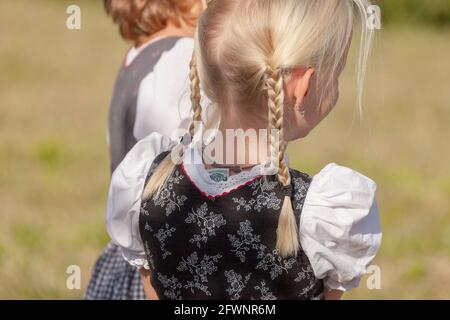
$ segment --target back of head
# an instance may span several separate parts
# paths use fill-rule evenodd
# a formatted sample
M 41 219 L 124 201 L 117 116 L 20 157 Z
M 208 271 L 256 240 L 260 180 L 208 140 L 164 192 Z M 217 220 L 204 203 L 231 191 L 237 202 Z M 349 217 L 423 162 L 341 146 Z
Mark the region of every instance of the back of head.
M 199 22 L 197 37 L 197 61 L 201 83 L 212 100 L 219 103 L 231 99 L 236 103 L 253 107 L 264 93 L 266 70 L 287 70 L 300 66 L 310 66 L 316 69 L 322 92 L 326 92 L 334 73 L 339 72 L 340 62 L 345 58 L 352 33 L 354 21 L 353 16 L 353 6 L 357 6 L 365 18 L 365 8 L 370 4 L 367 0 L 224 0 L 212 0 Z
M 170 24 L 180 27 L 183 23 L 194 27 L 197 17 L 192 14 L 192 8 L 203 3 L 199 0 L 185 0 L 181 1 L 177 0 L 104 0 L 104 6 L 107 13 L 119 27 L 121 34 L 124 39 L 134 41 L 141 36 L 150 36 L 155 33 L 162 30 Z
M 270 135 L 270 156 L 272 165 L 276 166 L 280 183 L 289 191 L 291 184 L 290 173 L 284 159 L 287 144 L 284 140 L 285 79 L 293 69 L 301 67 L 314 68 L 316 72 L 315 84 L 316 108 L 322 108 L 321 103 L 326 103 L 328 108 L 334 107 L 336 99 L 330 96 L 336 91 L 338 78 L 344 68 L 353 31 L 355 6 L 362 17 L 362 42 L 358 86 L 361 91 L 367 57 L 370 47 L 371 31 L 366 28 L 367 9 L 371 2 L 363 0 L 212 0 L 198 23 L 195 58 L 199 81 L 211 100 L 224 108 L 231 105 L 242 111 L 242 115 L 258 113 L 263 116 L 267 115 L 268 127 L 272 132 L 276 131 L 276 136 Z M 282 256 L 286 256 L 297 253 L 299 247 L 296 222 L 289 193 L 286 194 L 280 215 L 277 232 L 277 248 Z M 194 104 L 194 110 L 201 108 Z
M 358 78 L 359 100 L 361 105 L 362 85 L 373 32 L 366 27 L 368 0 L 211 0 L 199 21 L 195 38 L 195 50 L 191 65 L 191 81 L 192 103 L 194 112 L 193 123 L 201 121 L 200 85 L 212 102 L 224 109 L 231 105 L 246 114 L 256 114 L 266 117 L 270 134 L 269 146 L 271 163 L 278 171 L 278 179 L 286 192 L 278 223 L 276 248 L 281 256 L 297 255 L 299 247 L 296 220 L 291 201 L 291 179 L 289 169 L 284 161 L 287 144 L 284 140 L 285 80 L 294 69 L 301 67 L 315 68 L 316 74 L 314 86 L 315 108 L 322 108 L 322 103 L 331 108 L 335 105 L 335 100 L 332 96 L 337 84 L 337 80 L 345 64 L 353 32 L 355 7 L 362 17 L 362 36 Z M 173 167 L 168 158 L 146 186 L 146 196 L 159 192 L 170 174 Z M 191 139 L 195 133 L 195 126 L 191 124 L 190 131 Z

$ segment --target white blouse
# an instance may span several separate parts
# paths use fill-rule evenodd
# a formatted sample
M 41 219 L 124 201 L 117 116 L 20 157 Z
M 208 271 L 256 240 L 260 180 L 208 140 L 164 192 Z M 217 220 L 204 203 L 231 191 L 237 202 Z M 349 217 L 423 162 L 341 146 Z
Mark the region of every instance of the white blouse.
M 370 179 L 353 170 L 330 163 L 313 178 L 306 197 L 300 220 L 299 237 L 302 248 L 308 257 L 317 278 L 324 279 L 326 288 L 347 291 L 358 286 L 360 278 L 366 273 L 380 246 L 382 235 L 375 198 L 376 184 Z M 113 175 L 108 198 L 106 224 L 108 232 L 114 242 L 121 247 L 124 258 L 133 266 L 149 269 L 139 231 L 139 216 L 142 194 L 146 177 L 152 162 L 157 155 L 172 148 L 176 144 L 172 140 L 157 133 L 153 133 L 139 142 L 130 152 L 116 170 Z M 226 182 L 216 182 L 211 179 L 205 167 L 197 162 L 200 152 L 191 147 L 185 154 L 183 164 L 186 173 L 196 186 L 208 196 L 216 196 L 234 189 L 259 176 L 262 171 L 262 166 L 256 166 L 252 170 L 233 176 Z
M 173 48 L 163 53 L 151 72 L 141 81 L 138 93 L 136 111 L 136 116 L 133 130 L 133 134 L 137 141 L 142 139 L 152 132 L 158 132 L 173 138 L 180 132 L 176 132 L 176 128 L 187 128 L 192 118 L 191 111 L 189 69 L 189 63 L 191 59 L 194 45 L 193 39 L 185 37 L 178 39 Z M 127 54 L 125 64 L 128 65 L 132 63 L 146 47 L 162 39 L 162 37 L 152 40 L 138 48 L 131 48 Z

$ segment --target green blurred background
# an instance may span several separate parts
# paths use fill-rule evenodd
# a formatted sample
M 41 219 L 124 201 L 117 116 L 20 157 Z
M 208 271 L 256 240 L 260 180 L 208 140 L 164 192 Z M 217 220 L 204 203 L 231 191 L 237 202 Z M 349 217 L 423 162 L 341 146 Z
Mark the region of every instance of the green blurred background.
M 108 239 L 104 229 L 105 200 L 109 181 L 109 165 L 106 141 L 107 110 L 117 70 L 129 45 L 122 42 L 116 29 L 103 13 L 101 1 L 30 0 L 0 1 L 0 285 L 0 298 L 43 299 L 82 299 L 95 260 Z M 326 121 L 305 140 L 291 146 L 290 153 L 296 167 L 313 175 L 330 161 L 356 169 L 376 180 L 379 188 L 378 196 L 384 235 L 382 247 L 375 262 L 382 270 L 382 290 L 367 290 L 364 278 L 361 287 L 347 295 L 347 299 L 373 298 L 380 299 L 450 298 L 450 146 L 450 0 L 390 0 L 380 2 L 386 22 L 378 34 L 368 74 L 364 119 L 360 120 L 355 103 L 354 69 L 351 62 L 343 78 L 339 105 Z M 66 9 L 69 4 L 78 4 L 82 11 L 82 30 L 70 31 L 65 27 Z M 80 265 L 82 273 L 82 290 L 66 289 L 66 270 L 69 265 Z M 351 61 L 355 61 L 355 49 Z

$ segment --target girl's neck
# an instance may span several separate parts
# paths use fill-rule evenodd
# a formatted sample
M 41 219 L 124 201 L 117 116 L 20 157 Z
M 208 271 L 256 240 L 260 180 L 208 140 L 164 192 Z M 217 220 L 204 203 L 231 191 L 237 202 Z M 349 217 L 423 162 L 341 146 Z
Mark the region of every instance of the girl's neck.
M 149 42 L 158 38 L 175 37 L 193 37 L 193 28 L 186 25 L 181 26 L 183 27 L 178 27 L 172 24 L 168 24 L 165 28 L 151 35 L 144 35 L 139 37 L 134 43 L 134 48 L 138 48 L 144 45 Z
M 248 168 L 266 162 L 268 157 L 268 149 L 267 120 L 257 119 L 253 118 L 246 121 L 244 117 L 238 116 L 231 114 L 222 114 L 221 121 L 218 129 L 219 134 L 216 138 L 215 145 L 216 155 L 219 163 L 229 166 L 239 166 L 244 168 Z M 221 143 L 218 143 L 217 139 L 222 139 Z M 221 152 L 220 156 L 217 155 L 217 152 Z

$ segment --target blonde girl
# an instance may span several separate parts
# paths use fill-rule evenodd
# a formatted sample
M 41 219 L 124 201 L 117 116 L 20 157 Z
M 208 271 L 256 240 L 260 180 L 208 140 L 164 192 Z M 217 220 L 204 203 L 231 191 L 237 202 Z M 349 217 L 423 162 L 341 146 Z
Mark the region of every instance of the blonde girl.
M 109 195 L 107 214 L 107 229 L 129 262 L 146 270 L 144 282 L 151 285 L 148 296 L 154 299 L 338 299 L 343 292 L 355 288 L 375 256 L 382 240 L 375 198 L 376 185 L 372 180 L 351 169 L 331 164 L 313 176 L 289 168 L 285 154 L 289 142 L 306 137 L 333 109 L 337 102 L 339 77 L 344 69 L 355 23 L 354 12 L 362 18 L 362 36 L 358 78 L 359 100 L 361 104 L 363 79 L 373 32 L 366 28 L 368 0 L 212 0 L 200 19 L 195 37 L 195 52 L 191 64 L 191 97 L 194 114 L 188 137 L 178 144 L 161 135 L 153 134 L 144 139 L 130 152 L 114 174 Z M 199 122 L 208 127 L 213 126 L 208 119 L 203 119 L 200 92 L 201 87 L 217 109 L 220 116 L 216 137 L 203 143 Z M 257 135 L 259 142 L 267 140 L 267 148 L 254 148 L 249 143 L 238 144 L 225 133 L 229 130 L 254 130 L 267 133 L 266 137 Z M 221 154 L 225 160 L 231 152 L 246 156 L 239 162 L 209 161 L 205 151 L 211 144 L 216 144 L 214 155 Z M 220 172 L 222 179 L 215 179 Z

